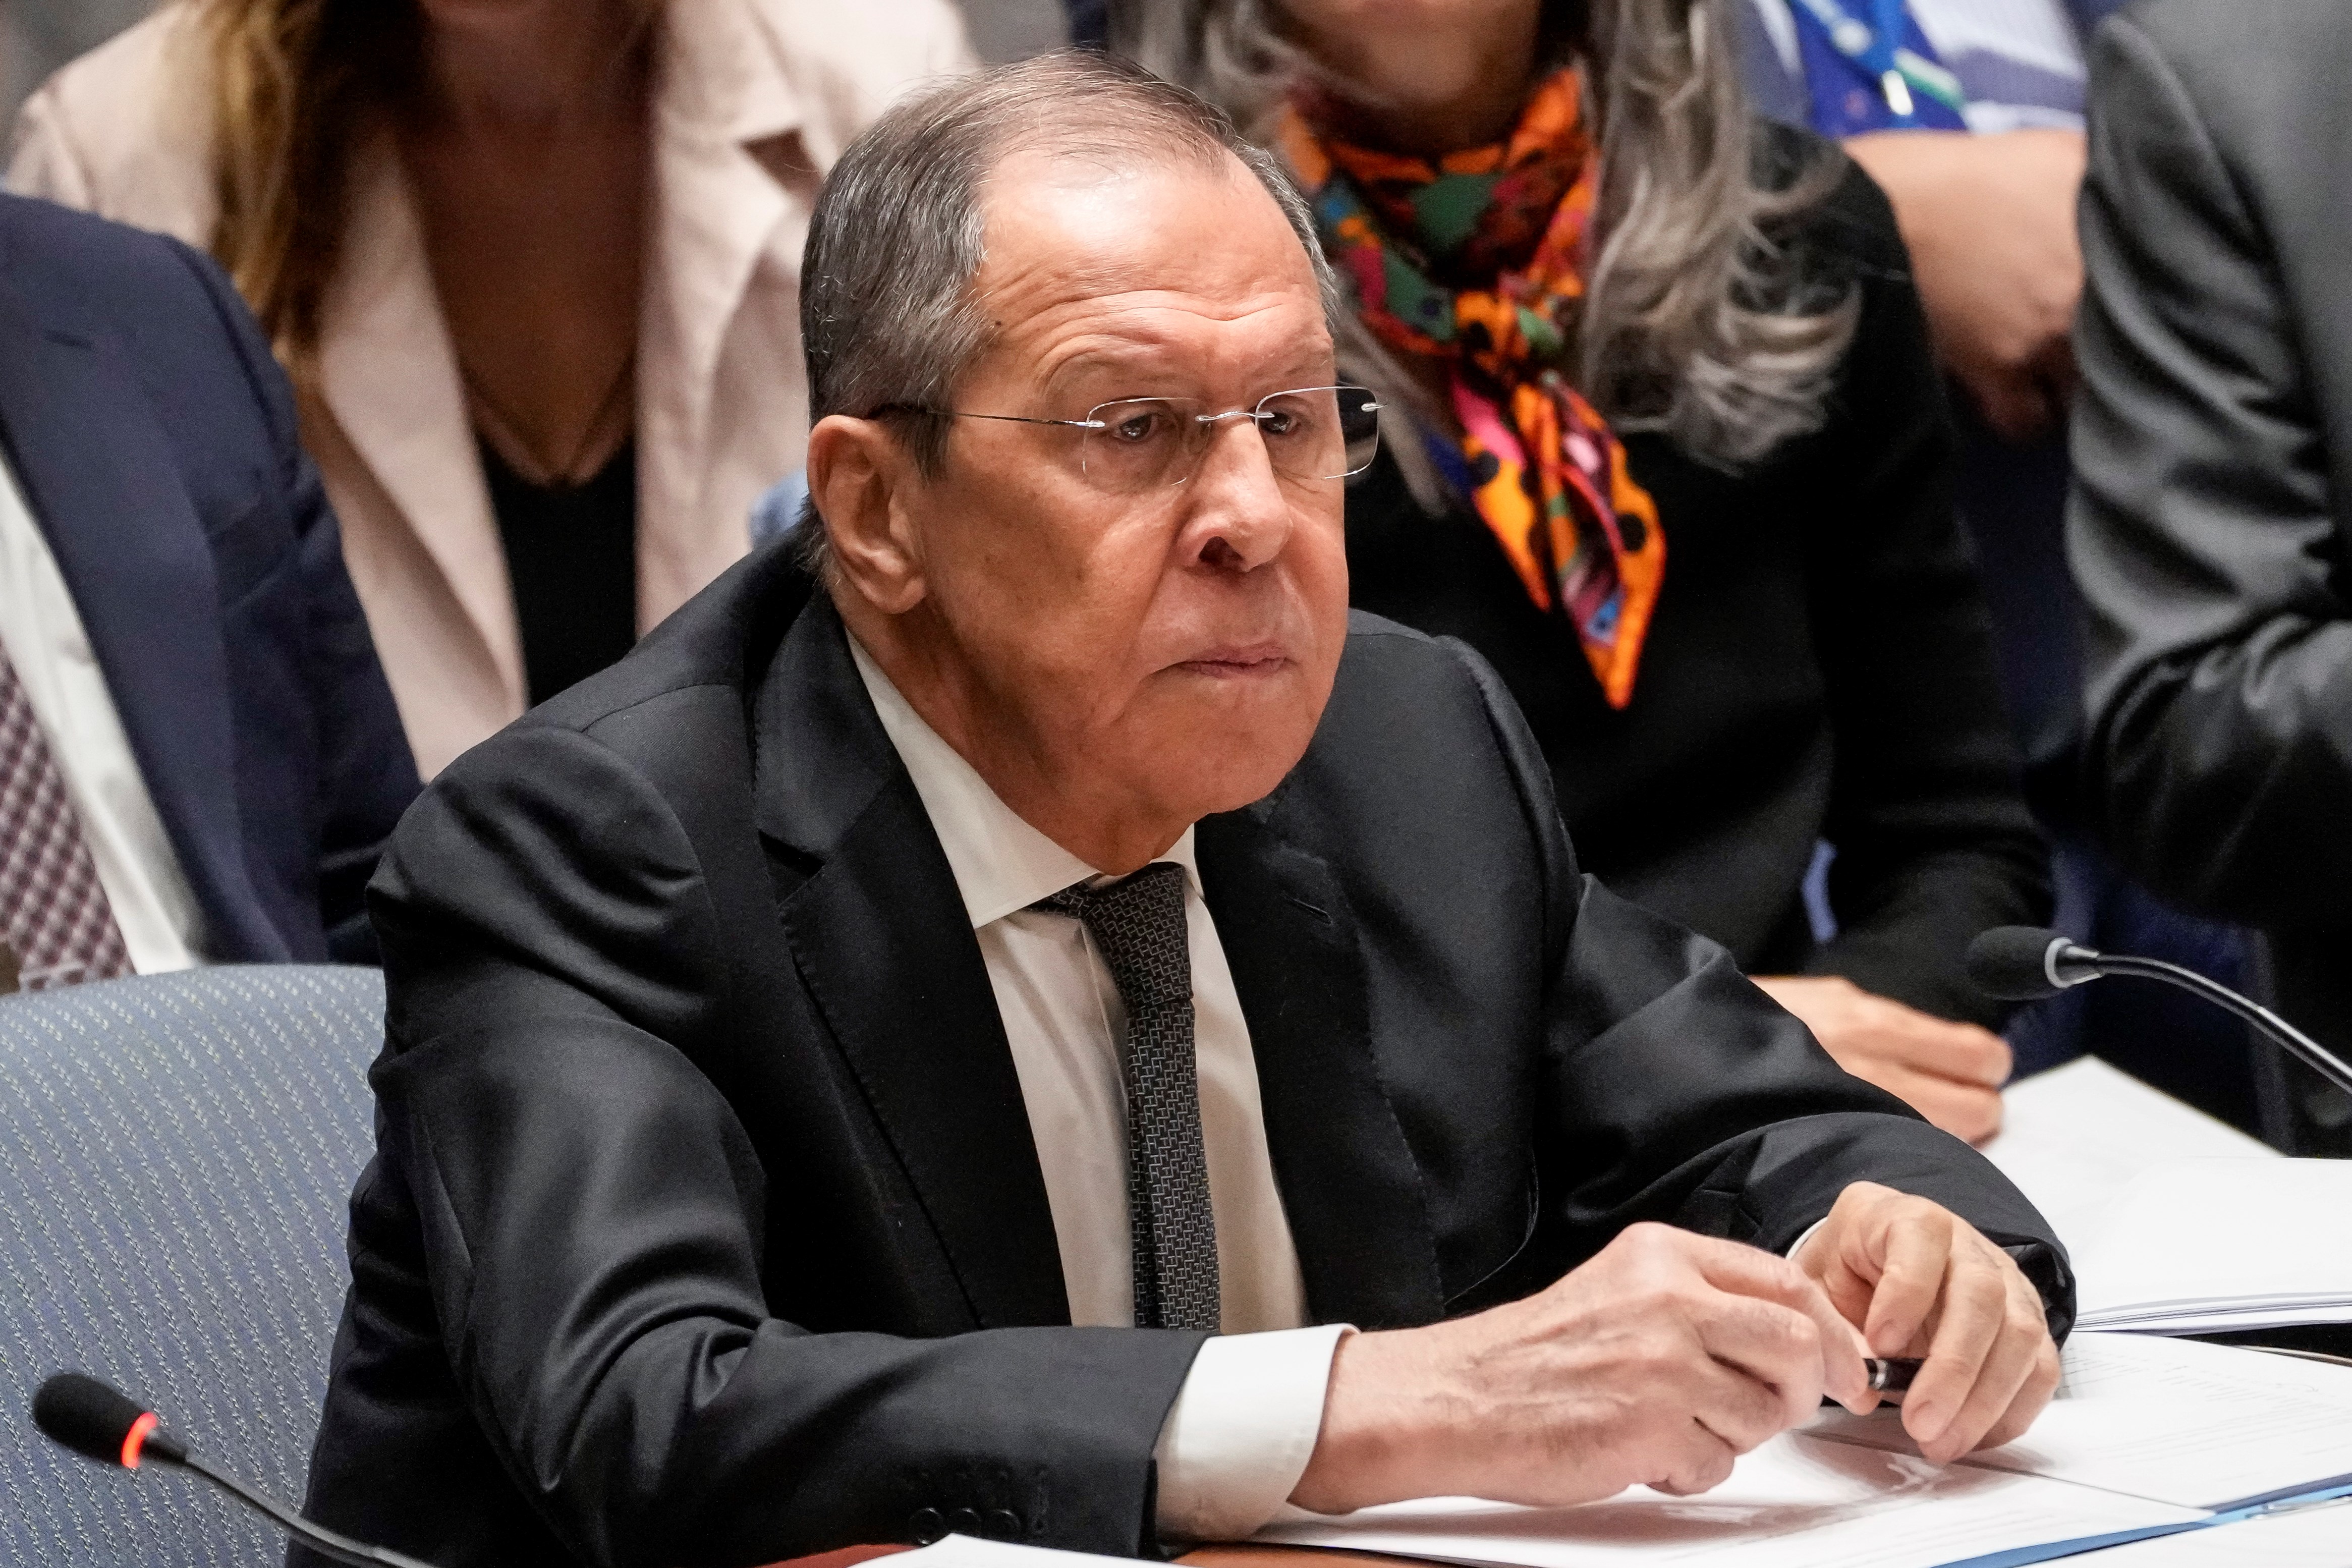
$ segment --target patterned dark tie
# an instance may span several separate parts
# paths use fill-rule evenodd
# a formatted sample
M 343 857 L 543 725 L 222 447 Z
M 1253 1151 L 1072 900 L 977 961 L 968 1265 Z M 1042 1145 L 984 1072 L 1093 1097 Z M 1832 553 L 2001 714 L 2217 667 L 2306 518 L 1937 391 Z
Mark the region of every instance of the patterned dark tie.
M 1155 862 L 1120 881 L 1097 887 L 1078 884 L 1032 907 L 1080 919 L 1106 960 L 1128 1014 L 1123 1068 L 1129 1121 L 1129 1194 L 1136 1327 L 1219 1331 L 1221 1301 L 1217 1246 L 1200 1113 L 1183 868 L 1171 862 Z
M 13 665 L 0 648 L 0 971 L 13 962 L 24 989 L 37 990 L 127 974 L 132 966 L 54 757 Z

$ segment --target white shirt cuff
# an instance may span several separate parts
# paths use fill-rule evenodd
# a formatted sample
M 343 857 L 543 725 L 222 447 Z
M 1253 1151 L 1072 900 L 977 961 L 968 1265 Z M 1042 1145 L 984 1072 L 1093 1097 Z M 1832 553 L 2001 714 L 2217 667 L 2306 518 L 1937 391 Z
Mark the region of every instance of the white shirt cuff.
M 1275 1516 L 1302 1478 L 1318 1436 L 1332 1360 L 1348 1324 L 1214 1337 L 1205 1341 L 1165 1421 L 1154 1452 L 1158 1468 L 1157 1526 L 1163 1538 L 1191 1541 L 1234 1541 L 1247 1538 Z

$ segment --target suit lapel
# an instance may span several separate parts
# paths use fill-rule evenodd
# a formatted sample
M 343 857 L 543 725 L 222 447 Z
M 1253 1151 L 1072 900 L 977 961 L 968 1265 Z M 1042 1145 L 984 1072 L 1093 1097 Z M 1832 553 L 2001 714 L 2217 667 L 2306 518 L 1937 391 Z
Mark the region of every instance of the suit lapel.
M 1362 953 L 1344 891 L 1327 863 L 1287 842 L 1269 825 L 1278 795 L 1258 805 L 1202 821 L 1196 840 L 1205 898 L 1223 945 L 1251 1036 L 1273 1163 L 1299 1257 L 1313 1319 L 1374 1328 L 1431 1322 L 1444 1314 L 1444 1291 L 1421 1174 L 1380 1076 L 1372 1046 Z
M 417 539 L 487 653 L 515 713 L 523 710 L 526 685 L 505 557 L 477 453 L 464 386 L 435 287 L 416 212 L 396 148 L 387 135 L 368 145 L 353 172 L 351 225 L 323 311 L 319 357 L 320 392 L 334 422 Z
M 855 669 L 838 616 L 820 595 L 790 633 L 754 703 L 755 773 L 761 830 L 786 879 L 807 873 L 782 900 L 782 923 L 801 974 L 905 1171 L 982 1327 L 1067 1323 L 1069 1317 L 1058 1247 L 1024 1100 L 989 979 L 951 872 L 913 784 L 881 728 Z
M 236 773 L 236 748 L 212 550 L 148 397 L 98 334 L 44 329 L 15 289 L 0 282 L 0 423 L 21 488 L 68 586 L 149 793 L 207 924 L 202 945 L 211 952 L 263 961 L 289 956 L 283 939 L 263 917 L 247 869 Z
M 748 540 L 746 515 L 713 512 L 705 501 L 714 434 L 714 390 L 730 330 L 762 263 L 795 269 L 818 175 L 808 148 L 795 145 L 803 117 L 774 39 L 743 0 L 700 0 L 664 9 L 652 150 L 658 216 L 652 227 L 639 352 L 643 520 L 638 547 L 640 619 L 658 620 L 744 552 Z M 797 193 L 780 182 L 779 172 L 798 174 Z

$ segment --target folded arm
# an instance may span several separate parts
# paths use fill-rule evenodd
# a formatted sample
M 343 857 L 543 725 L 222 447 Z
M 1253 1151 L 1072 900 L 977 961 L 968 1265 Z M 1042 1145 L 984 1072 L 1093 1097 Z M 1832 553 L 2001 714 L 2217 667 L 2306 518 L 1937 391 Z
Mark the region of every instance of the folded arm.
M 299 672 L 307 686 L 317 757 L 317 889 L 327 956 L 339 963 L 377 963 L 376 940 L 366 915 L 364 893 L 395 825 L 420 788 L 413 755 L 343 557 L 341 531 L 315 465 L 303 448 L 289 384 L 251 314 L 216 264 L 190 247 L 171 242 L 207 296 L 245 372 L 274 462 L 273 470 L 254 477 L 278 491 L 272 500 L 288 516 L 307 623 L 288 634 L 300 639 Z M 285 737 L 290 747 L 305 738 Z
M 1906 1424 L 1931 1456 L 1944 1459 L 2022 1431 L 2056 1387 L 2056 1339 L 2072 1317 L 2072 1289 L 2062 1249 L 2032 1206 L 1978 1155 L 1836 1068 L 1796 1022 L 1750 986 L 1722 950 L 1579 879 L 1533 742 L 1489 670 L 1464 649 L 1517 778 L 1548 891 L 1547 941 L 1554 955 L 1539 1156 L 1556 1256 L 1584 1260 L 1535 1295 L 1441 1324 L 1354 1337 L 1335 1356 L 1322 1434 L 1295 1498 L 1325 1512 L 1438 1490 L 1556 1506 L 1606 1496 L 1634 1483 L 1685 1493 L 1719 1484 L 1738 1454 L 1806 1418 L 1825 1394 L 1861 1409 L 1876 1403 L 1862 1382 L 1864 1354 L 1920 1353 L 1927 1361 L 1906 1409 Z
M 2010 1011 L 1968 982 L 1962 963 L 1969 941 L 1990 926 L 2046 919 L 2050 896 L 2046 851 L 2022 798 L 2020 764 L 2005 714 L 1985 602 L 1953 507 L 1957 448 L 1918 300 L 1879 194 L 1847 192 L 1840 198 L 1871 216 L 1852 241 L 1865 268 L 1864 320 L 1841 380 L 1839 440 L 1850 447 L 1809 541 L 1810 609 L 1837 752 L 1823 835 L 1835 849 L 1827 889 L 1839 928 L 1807 967 L 1937 1017 L 1998 1028 Z
M 2076 483 L 2069 521 L 2071 561 L 2090 613 L 2088 767 L 2112 851 L 2151 887 L 2208 912 L 2268 926 L 2336 927 L 2344 920 L 2340 891 L 2352 872 L 2352 607 L 2340 590 L 2344 513 L 2296 322 L 2250 186 L 2226 163 L 2192 97 L 2146 31 L 2126 16 L 2105 25 L 2093 44 L 2096 118 L 2082 215 L 2087 286 L 2077 338 L 2084 381 L 2073 435 Z

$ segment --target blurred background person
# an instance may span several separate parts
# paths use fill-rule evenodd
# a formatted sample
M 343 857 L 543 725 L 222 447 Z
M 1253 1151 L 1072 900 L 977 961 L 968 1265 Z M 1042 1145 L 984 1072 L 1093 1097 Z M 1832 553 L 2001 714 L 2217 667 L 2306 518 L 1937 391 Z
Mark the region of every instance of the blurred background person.
M 2352 1047 L 2352 120 L 2347 118 L 2343 65 L 2352 58 L 2352 7 L 2290 0 L 2147 0 L 2104 25 L 2092 45 L 2095 113 L 2082 222 L 2087 284 L 2078 338 L 2083 385 L 2074 425 L 2075 488 L 2069 522 L 2073 564 L 2090 608 L 2088 773 L 2106 845 L 2132 872 L 2197 910 L 2262 928 L 2272 949 L 2279 1010 L 2341 1053 Z M 2352 1155 L 2352 1101 L 2288 1063 L 2286 1108 L 2295 1151 Z
M 2069 335 L 2082 276 L 2073 216 L 2084 163 L 2084 33 L 2117 0 L 1740 0 L 1746 74 L 1759 111 L 1838 140 L 1886 192 L 1909 251 L 1937 347 L 1990 429 L 2019 444 L 2062 433 L 2074 375 Z
M 1063 0 L 960 0 L 974 53 L 983 61 L 992 65 L 1016 61 L 1066 46 L 1070 41 L 1070 26 Z
M 229 269 L 296 379 L 307 439 L 343 524 L 347 559 L 418 759 L 426 775 L 538 700 L 602 667 L 746 550 L 750 501 L 801 459 L 805 423 L 796 318 L 798 253 L 817 181 L 841 146 L 904 85 L 969 63 L 961 19 L 944 0 L 850 8 L 796 0 L 177 0 L 59 74 L 22 112 L 11 185 L 208 247 Z
M 391 830 L 420 786 L 312 466 L 300 448 L 287 381 L 219 268 L 182 245 L 42 203 L 0 196 L 0 994 L 227 962 L 375 962 L 362 895 Z
M 2021 798 L 1979 590 L 1952 515 L 1953 437 L 1921 310 L 1886 203 L 1867 179 L 1803 132 L 1750 122 L 1728 0 L 1113 0 L 1110 42 L 1208 94 L 1288 157 L 1355 297 L 1342 373 L 1382 392 L 1396 437 L 1349 499 L 1349 555 L 1356 605 L 1475 645 L 1502 673 L 1545 749 L 1580 858 L 1612 887 L 1720 941 L 1848 1067 L 1972 1139 L 1994 1131 L 2009 1053 L 1990 1030 L 2005 1017 L 1961 973 L 1960 954 L 1979 929 L 2047 913 L 2043 848 Z M 1822 842 L 1834 849 L 1817 920 L 1803 889 Z
M 2071 334 L 2083 277 L 2074 216 L 2084 163 L 2087 37 L 2116 0 L 1742 0 L 1743 56 L 1752 96 L 1765 113 L 1840 141 L 1890 196 L 1939 354 L 1958 393 L 1958 513 L 1977 552 L 2011 721 L 2026 762 L 2027 799 L 2055 845 L 2056 924 L 2094 946 L 2169 958 L 2242 988 L 2250 983 L 2250 941 L 2239 928 L 2187 916 L 2123 873 L 2097 846 L 2082 797 L 2083 606 L 2064 560 L 2063 519 L 2070 470 L 2065 426 L 2075 378 Z M 2023 1074 L 2092 1050 L 2248 1131 L 2264 1131 L 2260 1101 L 2276 1056 L 2228 1017 L 2160 987 L 2086 987 L 2027 1012 L 2009 1032 Z
M 152 0 L 0 0 L 0 114 L 12 120 L 23 101 L 57 68 L 140 19 L 152 9 Z

